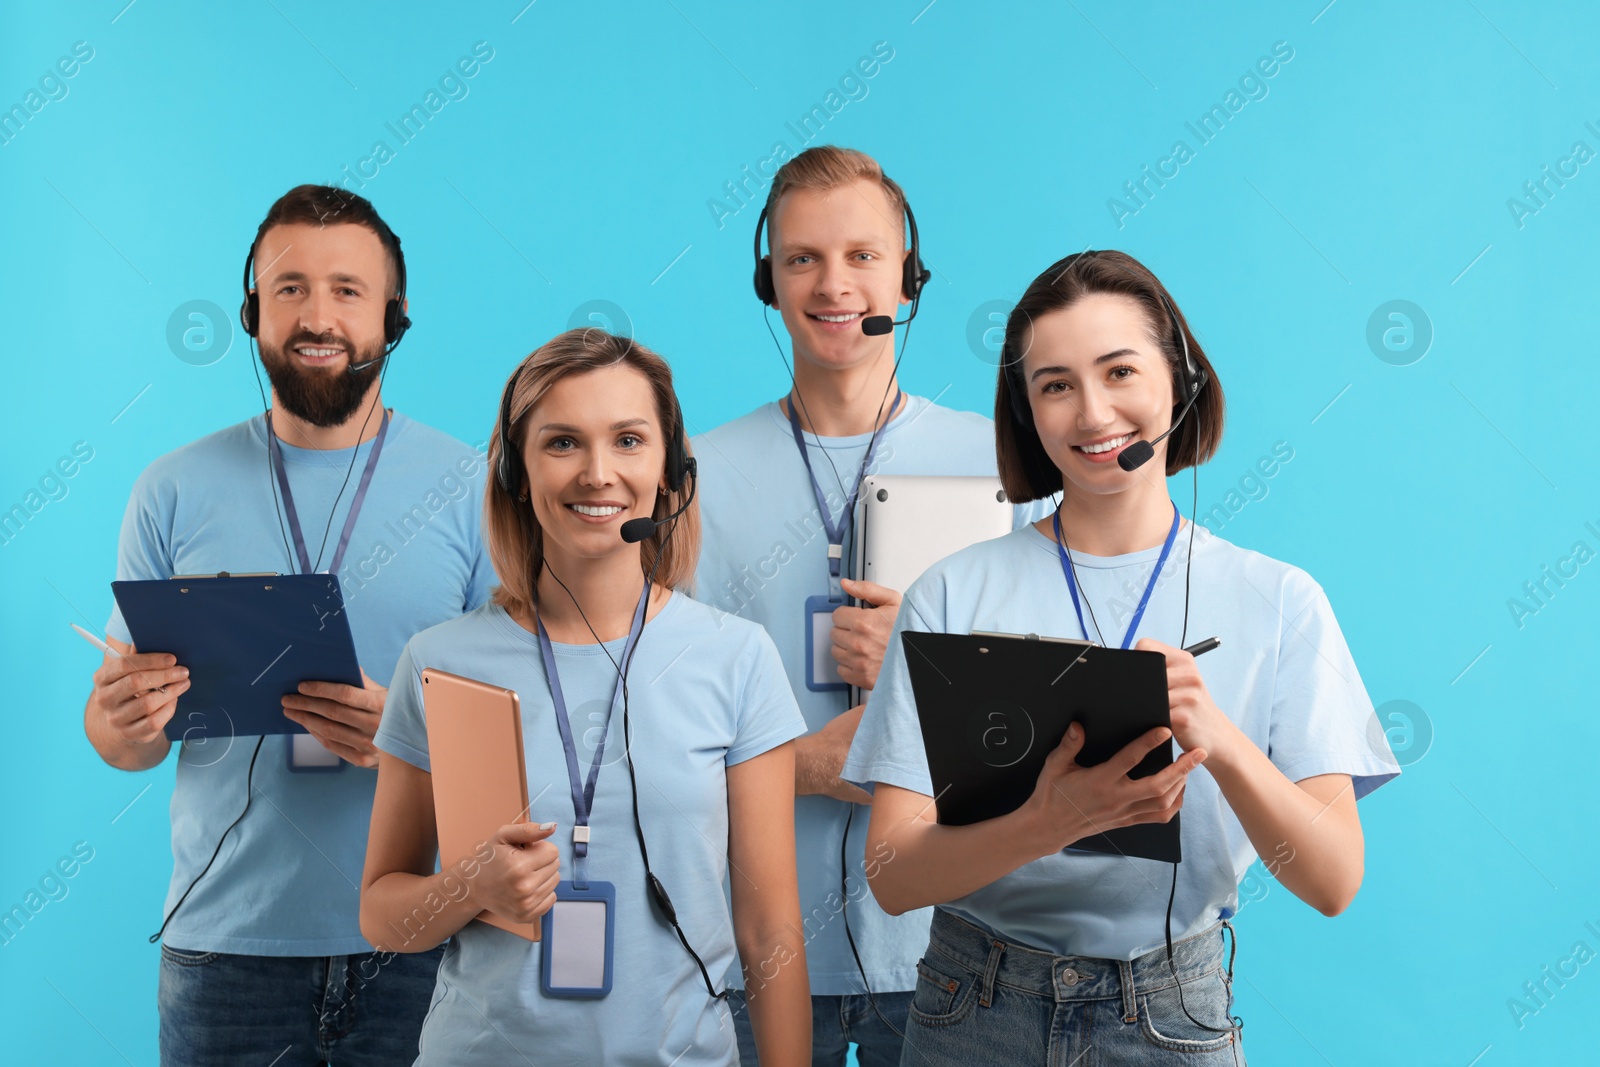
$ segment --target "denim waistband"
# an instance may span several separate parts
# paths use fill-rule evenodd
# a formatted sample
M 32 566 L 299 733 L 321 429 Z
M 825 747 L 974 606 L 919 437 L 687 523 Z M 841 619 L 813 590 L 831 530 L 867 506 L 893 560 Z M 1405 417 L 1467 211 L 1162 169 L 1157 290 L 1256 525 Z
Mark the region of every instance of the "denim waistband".
M 996 984 L 1059 1002 L 1112 999 L 1123 1001 L 1127 1015 L 1133 1015 L 1136 996 L 1191 981 L 1221 968 L 1224 961 L 1223 927 L 1230 925 L 1223 922 L 1175 943 L 1170 966 L 1165 947 L 1129 960 L 1076 956 L 1059 956 L 998 937 L 942 908 L 936 908 L 931 925 L 929 950 L 981 975 L 980 1002 L 986 1005 Z

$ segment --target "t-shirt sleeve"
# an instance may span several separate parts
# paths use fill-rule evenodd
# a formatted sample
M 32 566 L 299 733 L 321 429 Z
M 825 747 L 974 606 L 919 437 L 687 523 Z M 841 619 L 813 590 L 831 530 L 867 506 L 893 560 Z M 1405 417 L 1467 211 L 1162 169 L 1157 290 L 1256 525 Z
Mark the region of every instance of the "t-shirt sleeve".
M 116 572 L 116 579 L 120 581 L 169 579 L 174 574 L 167 534 L 171 524 L 171 506 L 164 507 L 154 479 L 148 471 L 136 483 L 125 512 L 119 536 Z M 125 643 L 132 643 L 132 638 L 118 606 L 113 599 L 113 610 L 106 626 L 107 635 Z M 159 652 L 161 649 L 139 649 L 140 652 Z
M 1350 774 L 1357 800 L 1399 774 L 1399 768 L 1324 591 L 1304 577 L 1305 590 L 1293 590 L 1286 600 L 1280 641 L 1267 756 L 1293 782 L 1324 774 Z
M 945 631 L 945 612 L 943 578 L 927 574 L 912 584 L 905 594 L 888 645 L 876 687 L 872 690 L 840 777 L 870 790 L 873 783 L 881 782 L 932 797 L 933 790 L 907 662 L 907 651 L 901 634 L 910 631 L 936 633 Z
M 431 774 L 431 767 L 422 693 L 421 670 L 417 660 L 416 639 L 407 643 L 397 663 L 378 729 L 374 737 L 374 746 Z
M 766 630 L 758 629 L 743 651 L 746 667 L 735 710 L 735 736 L 725 756 L 725 765 L 730 767 L 765 753 L 806 733 L 806 725 L 796 702 L 777 650 Z

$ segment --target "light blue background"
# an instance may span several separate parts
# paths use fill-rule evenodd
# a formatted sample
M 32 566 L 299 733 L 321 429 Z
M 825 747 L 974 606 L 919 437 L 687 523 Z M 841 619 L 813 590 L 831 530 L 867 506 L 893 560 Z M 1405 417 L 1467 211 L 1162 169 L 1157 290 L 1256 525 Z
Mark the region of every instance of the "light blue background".
M 1409 771 L 1363 805 L 1368 879 L 1350 912 L 1328 921 L 1263 880 L 1240 915 L 1239 997 L 1252 1063 L 1449 1064 L 1569 1063 L 1592 1046 L 1600 965 L 1584 966 L 1518 1027 L 1506 1002 L 1584 943 L 1600 952 L 1600 864 L 1594 856 L 1596 728 L 1589 683 L 1600 595 L 1600 562 L 1588 564 L 1519 629 L 1506 603 L 1581 540 L 1600 551 L 1592 415 L 1597 388 L 1592 235 L 1600 229 L 1600 163 L 1585 166 L 1519 229 L 1506 202 L 1600 125 L 1599 15 L 1580 3 L 1249 4 L 1220 13 L 1175 5 L 976 5 L 958 0 L 720 6 L 701 0 L 330 6 L 295 0 L 203 5 L 110 1 L 8 8 L 0 16 L 0 107 L 9 107 L 81 39 L 95 55 L 0 151 L 0 313 L 5 340 L 0 510 L 9 509 L 79 440 L 95 455 L 0 551 L 1 633 L 11 723 L 1 779 L 0 908 L 10 908 L 79 840 L 95 855 L 0 953 L 7 1053 L 34 1061 L 154 1064 L 155 930 L 167 877 L 170 768 L 133 776 L 103 766 L 81 736 L 81 709 L 98 657 L 66 624 L 104 625 L 119 521 L 134 477 L 155 455 L 261 410 L 242 337 L 208 367 L 179 360 L 165 339 L 170 314 L 190 299 L 236 310 L 243 252 L 269 202 L 296 182 L 326 180 L 360 159 L 475 41 L 489 41 L 495 58 L 362 188 L 405 240 L 415 327 L 394 359 L 386 394 L 406 413 L 476 444 L 486 437 L 508 369 L 594 298 L 624 307 L 638 337 L 673 360 L 694 432 L 780 395 L 786 382 L 749 288 L 752 207 L 717 228 L 706 202 L 779 140 L 879 40 L 895 53 L 818 138 L 869 149 L 911 193 L 934 274 L 903 372 L 907 388 L 959 408 L 989 410 L 994 371 L 967 343 L 969 318 L 988 301 L 1010 301 L 1052 259 L 1087 246 L 1124 248 L 1149 263 L 1173 289 L 1218 368 L 1231 409 L 1224 449 L 1199 477 L 1204 512 L 1282 440 L 1296 455 L 1220 532 L 1306 569 L 1327 588 L 1375 702 L 1413 701 L 1432 747 L 1396 731 Z M 1394 367 L 1367 346 L 1368 316 L 1396 298 L 1425 308 L 1435 335 L 1422 361 Z M 1204 147 L 1186 129 L 1280 40 L 1295 57 Z M 1196 156 L 1119 230 L 1105 203 L 1181 137 Z

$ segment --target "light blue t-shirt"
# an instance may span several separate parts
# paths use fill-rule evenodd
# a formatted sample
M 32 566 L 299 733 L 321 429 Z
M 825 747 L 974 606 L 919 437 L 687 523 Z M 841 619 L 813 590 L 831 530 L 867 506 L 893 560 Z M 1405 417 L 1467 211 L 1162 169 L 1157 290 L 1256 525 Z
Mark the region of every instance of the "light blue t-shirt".
M 320 956 L 371 951 L 358 925 L 359 891 L 377 772 L 341 762 L 333 772 L 290 771 L 288 734 L 265 737 L 255 763 L 250 807 L 168 926 L 164 941 L 177 949 L 274 956 Z M 458 615 L 485 601 L 496 580 L 480 536 L 485 462 L 470 447 L 432 428 L 395 413 L 339 573 L 359 664 L 378 685 L 387 684 L 406 639 L 429 626 Z M 174 574 L 298 572 L 279 526 L 262 416 L 187 444 L 151 463 L 135 484 L 122 526 L 116 575 L 119 580 L 171 578 Z M 245 809 L 247 776 L 256 737 L 181 745 L 171 805 L 173 872 L 164 915 L 205 866 L 231 822 Z M 314 561 L 329 514 L 351 462 L 351 450 L 311 450 L 282 444 L 285 466 L 308 550 Z M 357 446 L 354 470 L 333 517 L 322 567 L 329 564 L 372 443 Z M 122 641 L 132 639 L 115 607 L 106 631 Z
M 691 441 L 698 462 L 703 538 L 694 590 L 697 599 L 763 625 L 774 639 L 810 732 L 848 709 L 848 692 L 809 690 L 807 683 L 805 600 L 829 594 L 827 541 L 812 485 L 782 408 L 774 401 Z M 867 887 L 865 845 L 869 809 L 859 805 L 849 821 L 848 883 L 841 879 L 841 844 L 852 805 L 821 795 L 796 797 L 796 833 L 808 964 L 812 995 L 862 994 L 861 977 L 845 933 L 844 907 L 872 992 L 905 991 L 916 986 L 915 963 L 926 947 L 931 913 L 927 908 L 891 918 L 878 907 Z M 943 408 L 924 398 L 907 395 L 902 412 L 881 431 L 870 475 L 995 476 L 996 468 L 993 422 L 980 415 Z M 833 520 L 839 518 L 865 453 L 870 435 L 820 439 L 808 433 L 803 436 Z M 1048 512 L 1054 504 L 1042 502 L 1017 508 L 1019 525 Z M 851 559 L 852 545 L 845 543 L 844 560 Z
M 1301 570 L 1232 544 L 1199 527 L 1195 532 L 1188 626 L 1189 644 L 1216 635 L 1221 646 L 1195 661 L 1215 703 L 1293 782 L 1324 774 L 1351 774 L 1357 800 L 1400 772 L 1322 588 Z M 907 592 L 883 669 L 845 765 L 844 777 L 858 783 L 886 783 L 929 796 L 933 795 L 901 631 L 964 633 L 976 630 L 1082 638 L 1054 541 L 1030 527 L 959 552 L 934 566 Z M 1129 959 L 1162 946 L 1172 867 L 1152 860 L 1062 852 L 1033 862 L 944 907 L 1005 938 L 1060 955 Z M 1172 935 L 1175 940 L 1198 932 L 1236 912 L 1238 882 L 1257 854 L 1205 765 L 1190 773 L 1180 820 L 1183 862 L 1179 866 Z M 1113 558 L 1072 553 L 1081 590 L 1103 629 L 1106 644 L 1119 647 L 1160 552 L 1159 547 Z M 1136 633 L 1177 647 L 1182 635 L 1189 526 L 1184 523 Z
M 448 944 L 421 1039 L 418 1065 L 563 1063 L 737 1065 L 737 1049 L 728 1008 L 708 995 L 697 966 L 646 897 L 645 871 L 634 827 L 620 701 L 606 724 L 625 638 L 602 645 L 553 645 L 583 780 L 603 736 L 605 747 L 590 819 L 589 878 L 612 883 L 616 893 L 613 988 L 599 1000 L 548 998 L 540 991 L 541 946 L 482 922 L 471 921 Z M 725 617 L 676 592 L 642 631 L 629 670 L 629 716 L 643 830 L 653 870 L 667 888 L 685 934 L 716 982 L 734 959 L 733 921 L 723 890 L 729 839 L 726 769 L 792 740 L 805 731 L 774 648 L 761 628 Z M 536 636 L 491 604 L 415 636 L 401 658 L 376 742 L 383 750 L 424 770 L 431 769 L 420 672 L 430 667 L 512 689 L 519 695 L 531 822 L 555 821 L 563 880 L 571 877 L 574 810 L 563 748 Z

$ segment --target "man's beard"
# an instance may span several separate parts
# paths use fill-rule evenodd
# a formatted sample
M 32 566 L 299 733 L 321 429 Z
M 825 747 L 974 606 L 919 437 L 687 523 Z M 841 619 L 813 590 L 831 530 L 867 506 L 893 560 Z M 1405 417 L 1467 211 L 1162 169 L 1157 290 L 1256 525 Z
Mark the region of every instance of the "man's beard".
M 381 361 L 352 373 L 347 366 L 381 359 L 385 345 L 381 340 L 353 356 L 353 344 L 341 337 L 325 338 L 303 333 L 292 337 L 281 347 L 261 344 L 261 357 L 278 400 L 287 412 L 319 428 L 331 428 L 344 424 L 359 408 L 371 385 L 382 371 Z M 322 368 L 307 368 L 297 365 L 291 350 L 301 344 L 343 348 L 349 358 L 347 365 Z

